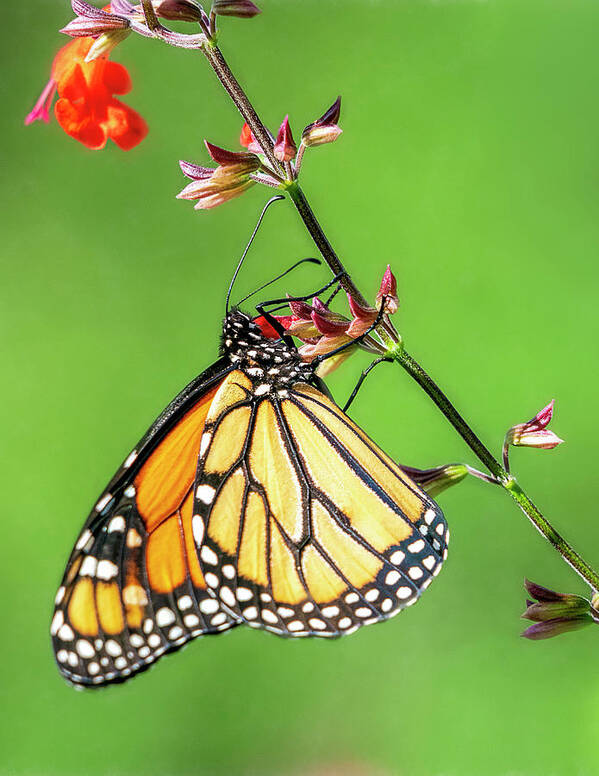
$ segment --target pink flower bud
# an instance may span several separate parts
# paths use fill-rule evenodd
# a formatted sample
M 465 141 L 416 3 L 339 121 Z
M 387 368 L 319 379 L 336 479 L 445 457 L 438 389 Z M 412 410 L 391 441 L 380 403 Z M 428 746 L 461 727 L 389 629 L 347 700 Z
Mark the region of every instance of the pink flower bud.
M 397 281 L 388 264 L 384 273 L 376 299 L 376 303 L 377 309 L 380 309 L 383 297 L 385 297 L 385 312 L 389 314 L 394 314 L 397 310 L 399 306 L 399 301 L 397 293 Z
M 347 294 L 348 302 L 353 318 L 347 331 L 348 335 L 354 338 L 361 336 L 375 323 L 378 313 L 377 309 L 369 307 L 363 307 L 349 294 Z
M 292 136 L 291 130 L 289 125 L 288 116 L 286 116 L 279 129 L 275 145 L 274 146 L 274 156 L 281 162 L 286 162 L 290 161 L 295 157 L 297 150 L 295 143 Z
M 302 134 L 302 141 L 305 146 L 316 146 L 335 141 L 342 132 L 338 124 L 340 114 L 341 96 L 335 101 L 321 117 L 314 122 L 306 126 Z
M 289 299 L 288 304 L 292 312 L 294 317 L 298 319 L 305 320 L 311 320 L 312 307 L 304 301 L 299 300 Z
M 553 449 L 564 441 L 560 438 L 552 431 L 547 428 L 553 414 L 554 400 L 553 400 L 541 410 L 528 422 L 515 425 L 507 432 L 506 439 L 506 444 L 544 449 Z
M 234 152 L 223 149 L 206 141 L 205 142 L 206 147 L 212 159 L 220 165 L 225 166 L 234 165 L 244 169 L 248 173 L 255 171 L 260 167 L 260 160 L 256 154 L 243 152 Z
M 203 167 L 183 160 L 180 160 L 179 164 L 182 171 L 185 176 L 194 180 L 199 179 L 204 179 L 211 176 L 214 172 L 214 168 Z
M 326 337 L 337 337 L 346 333 L 350 322 L 339 317 L 334 317 L 330 315 L 323 314 L 315 309 L 312 313 L 312 319 L 318 331 Z
M 192 180 L 178 194 L 176 198 L 190 200 L 197 200 L 194 209 L 209 209 L 224 203 L 240 195 L 256 183 L 248 173 L 248 163 L 244 161 L 237 164 L 222 165 L 214 169 L 197 165 L 180 160 L 181 171 Z
M 338 348 L 351 342 L 352 338 L 345 335 L 337 336 L 323 336 L 314 344 L 306 344 L 301 346 L 298 350 L 303 360 L 309 363 L 318 356 L 330 353 Z M 320 377 L 324 377 L 340 366 L 347 358 L 355 352 L 358 346 L 348 347 L 339 353 L 323 361 L 317 369 L 317 373 Z
M 251 0 L 214 0 L 212 7 L 213 12 L 218 15 L 225 16 L 231 16 L 239 18 L 251 18 L 262 12 Z
M 314 147 L 333 142 L 342 134 L 343 130 L 338 125 L 328 125 L 320 127 L 315 127 L 303 133 L 302 140 L 305 146 Z
M 249 188 L 254 185 L 254 181 L 249 179 L 236 185 L 201 197 L 193 208 L 196 209 L 211 209 L 225 203 L 242 194 Z

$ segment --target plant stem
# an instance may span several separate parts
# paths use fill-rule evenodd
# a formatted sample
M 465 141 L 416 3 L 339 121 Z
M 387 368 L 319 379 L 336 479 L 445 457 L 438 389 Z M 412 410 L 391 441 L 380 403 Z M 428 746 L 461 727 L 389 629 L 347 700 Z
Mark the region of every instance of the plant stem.
M 456 409 L 448 398 L 419 364 L 402 348 L 396 348 L 392 356 L 424 390 L 462 437 L 475 454 L 485 465 L 504 489 L 508 491 L 520 508 L 541 534 L 545 537 L 567 562 L 589 585 L 595 591 L 599 590 L 599 576 L 553 527 L 523 490 L 515 479 L 495 458 Z
M 391 358 L 402 366 L 429 396 L 493 476 L 493 480 L 507 490 L 520 508 L 541 534 L 549 541 L 565 560 L 589 585 L 595 591 L 599 591 L 599 575 L 586 563 L 551 525 L 525 493 L 512 475 L 499 463 L 441 390 L 420 365 L 416 362 L 384 327 L 380 326 L 377 331 L 389 349 L 388 353 Z M 338 275 L 340 285 L 362 305 L 367 307 L 367 303 L 328 240 L 297 181 L 293 180 L 274 155 L 272 138 L 214 42 L 210 41 L 201 48 L 214 71 L 248 125 L 274 171 L 285 180 L 283 187 L 288 193 L 314 242 L 334 275 Z
M 285 177 L 285 171 L 274 155 L 272 138 L 244 91 L 230 69 L 219 48 L 213 44 L 206 44 L 202 49 L 215 73 L 253 133 L 254 137 L 261 147 L 266 157 L 277 173 Z M 285 187 L 312 238 L 334 275 L 340 275 L 340 285 L 363 306 L 367 306 L 367 302 L 355 285 L 324 233 L 297 181 L 288 180 Z
M 209 42 L 202 46 L 202 50 L 221 83 L 228 93 L 244 119 L 247 123 L 269 162 L 272 166 L 274 171 L 284 176 L 285 172 L 274 155 L 273 148 L 273 143 L 269 133 L 257 114 L 252 104 L 236 79 L 225 60 L 220 50 L 215 44 Z
M 334 275 L 340 275 L 340 283 L 344 290 L 350 294 L 363 306 L 369 305 L 351 278 L 341 261 L 332 247 L 314 214 L 299 184 L 295 182 L 287 186 L 287 191 L 312 238 Z

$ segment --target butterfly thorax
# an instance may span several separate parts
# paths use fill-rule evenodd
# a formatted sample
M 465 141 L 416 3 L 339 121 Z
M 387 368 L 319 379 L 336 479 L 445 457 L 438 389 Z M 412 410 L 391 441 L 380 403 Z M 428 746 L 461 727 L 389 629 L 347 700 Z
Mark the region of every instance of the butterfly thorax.
M 249 376 L 254 383 L 269 387 L 269 389 L 283 389 L 297 382 L 310 380 L 315 375 L 310 364 L 303 362 L 296 348 L 288 345 L 282 340 L 276 340 L 266 337 L 256 323 L 249 316 L 234 308 L 226 317 L 223 323 L 222 349 L 225 356 L 237 367 Z

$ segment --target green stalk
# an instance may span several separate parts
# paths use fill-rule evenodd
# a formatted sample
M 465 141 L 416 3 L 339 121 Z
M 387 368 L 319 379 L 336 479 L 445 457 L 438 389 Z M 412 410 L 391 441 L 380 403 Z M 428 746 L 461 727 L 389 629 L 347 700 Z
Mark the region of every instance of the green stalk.
M 402 348 L 397 348 L 388 354 L 419 384 L 465 441 L 478 458 L 494 476 L 498 482 L 511 496 L 531 522 L 559 553 L 564 559 L 582 578 L 595 591 L 599 590 L 599 576 L 589 565 L 553 527 L 523 490 L 514 476 L 510 474 L 490 452 L 457 410 L 448 398 L 419 364 Z

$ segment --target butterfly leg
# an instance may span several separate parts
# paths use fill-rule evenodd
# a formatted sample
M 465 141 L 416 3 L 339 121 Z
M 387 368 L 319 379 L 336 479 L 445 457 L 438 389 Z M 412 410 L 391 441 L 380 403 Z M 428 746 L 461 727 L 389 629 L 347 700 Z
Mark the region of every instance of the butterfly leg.
M 256 306 L 257 311 L 267 306 L 281 304 L 286 306 L 289 301 L 306 301 L 322 293 L 341 280 L 344 273 L 338 273 L 326 284 L 317 290 L 308 294 L 302 296 L 279 298 L 265 301 Z M 276 310 L 272 310 L 269 312 L 273 312 Z
M 390 362 L 393 360 L 389 357 L 381 356 L 373 361 L 365 370 L 363 370 L 353 390 L 343 408 L 343 412 L 346 413 L 356 396 L 364 381 L 370 372 L 379 364 L 385 362 Z

